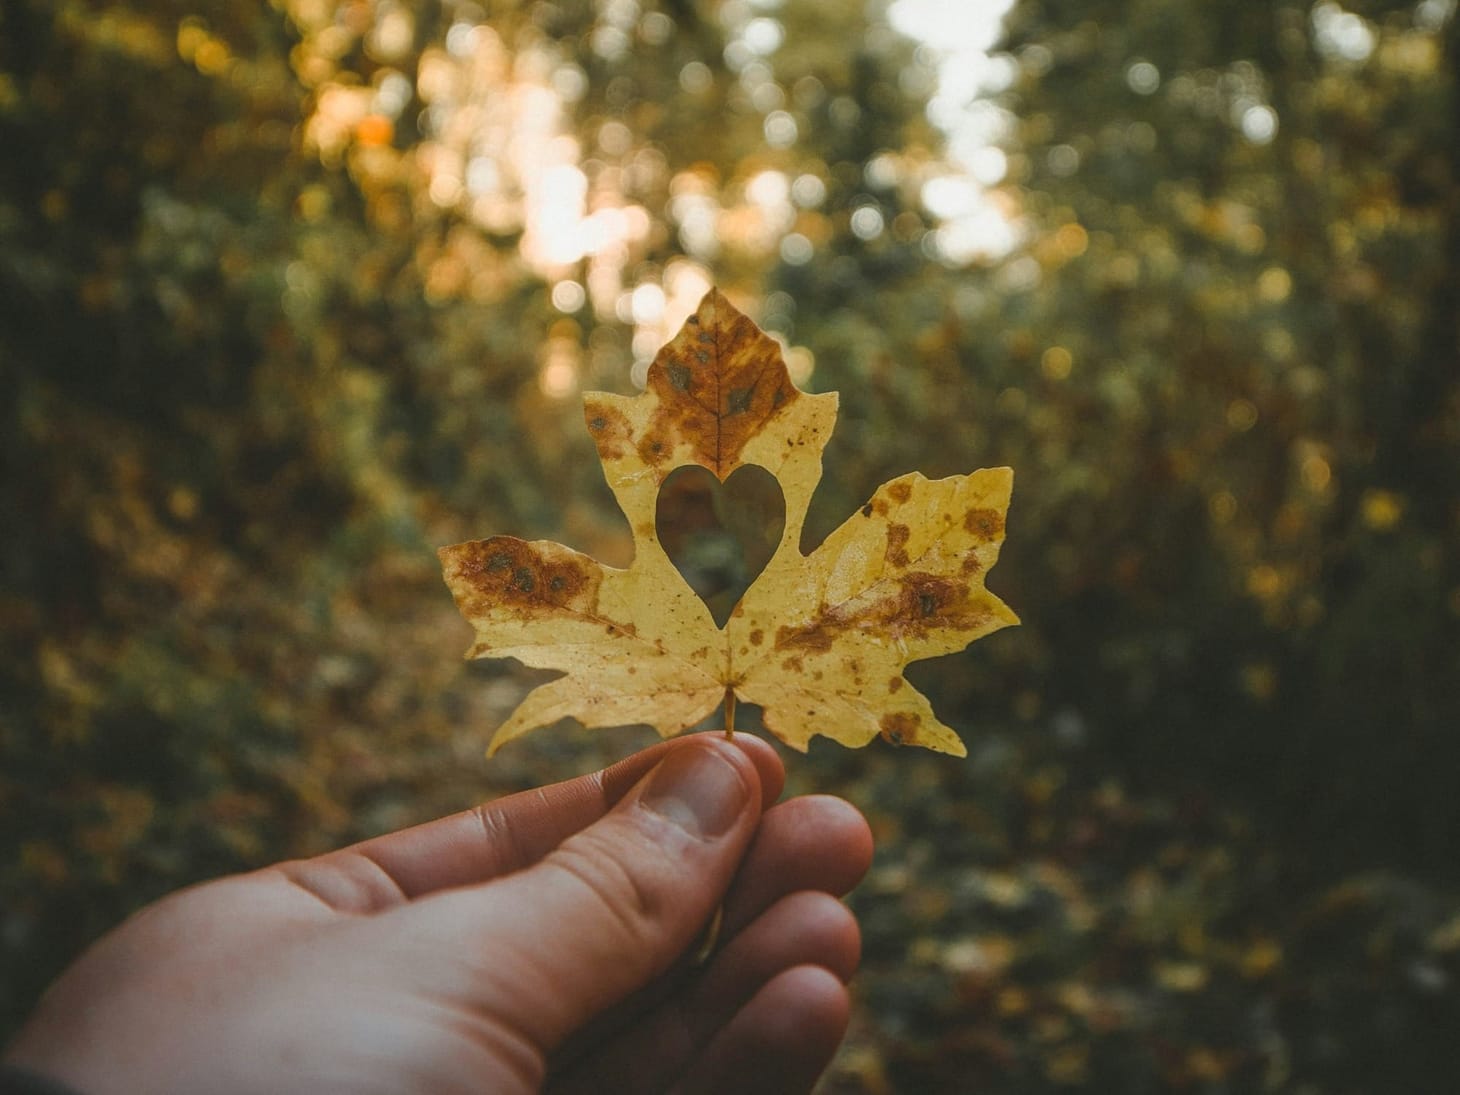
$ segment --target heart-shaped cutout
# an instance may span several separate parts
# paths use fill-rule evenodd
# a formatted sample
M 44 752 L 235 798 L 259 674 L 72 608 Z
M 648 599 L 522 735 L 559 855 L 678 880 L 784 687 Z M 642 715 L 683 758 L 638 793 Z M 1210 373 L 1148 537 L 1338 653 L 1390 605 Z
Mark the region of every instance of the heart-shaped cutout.
M 722 484 L 707 468 L 688 464 L 673 471 L 661 485 L 656 508 L 656 529 L 660 544 L 686 582 L 706 604 L 717 626 L 724 628 L 735 606 L 769 561 L 782 537 L 785 525 L 785 502 L 779 483 L 772 474 L 759 466 L 743 465 Z

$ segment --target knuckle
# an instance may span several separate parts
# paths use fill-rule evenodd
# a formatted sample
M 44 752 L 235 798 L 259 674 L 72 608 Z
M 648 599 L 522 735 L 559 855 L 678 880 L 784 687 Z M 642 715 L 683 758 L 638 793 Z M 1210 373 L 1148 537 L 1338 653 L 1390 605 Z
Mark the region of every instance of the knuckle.
M 591 831 L 584 831 L 560 845 L 545 861 L 569 878 L 606 914 L 607 922 L 613 924 L 628 946 L 643 947 L 664 934 L 670 908 L 669 896 L 658 878 L 657 850 L 650 848 L 635 851 L 634 862 L 628 862 L 621 849 L 608 846 Z

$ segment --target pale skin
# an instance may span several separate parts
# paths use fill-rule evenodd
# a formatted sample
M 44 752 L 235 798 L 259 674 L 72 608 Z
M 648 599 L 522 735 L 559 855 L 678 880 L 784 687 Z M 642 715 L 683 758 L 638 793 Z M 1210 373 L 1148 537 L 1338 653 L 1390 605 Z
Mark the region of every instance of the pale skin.
M 858 925 L 838 897 L 854 886 L 870 864 L 872 838 L 860 813 L 840 799 L 811 795 L 779 802 L 785 772 L 773 748 L 755 737 L 705 734 L 654 746 L 603 772 L 522 794 L 331 853 L 193 887 L 150 906 L 101 940 L 61 977 L 3 1059 L 66 1083 L 83 1095 L 308 1091 L 332 1095 L 570 1092 L 809 1092 L 843 1038 L 850 1008 L 846 985 L 859 959 Z M 695 962 L 706 928 L 723 904 L 723 919 L 708 959 Z

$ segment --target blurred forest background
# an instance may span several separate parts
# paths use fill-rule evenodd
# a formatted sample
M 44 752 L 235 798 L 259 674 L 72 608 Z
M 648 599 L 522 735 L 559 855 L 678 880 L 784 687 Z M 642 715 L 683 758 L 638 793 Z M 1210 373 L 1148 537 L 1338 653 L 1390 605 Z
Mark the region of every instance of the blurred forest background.
M 435 546 L 497 532 L 558 539 L 622 566 L 630 547 L 581 423 L 581 390 L 633 391 L 649 358 L 712 282 L 784 341 L 797 382 L 843 401 L 812 523 L 823 535 L 891 475 L 1012 464 L 1017 478 L 1004 558 L 989 581 L 1025 623 L 912 673 L 971 746 L 969 760 L 820 743 L 790 762 L 795 788 L 843 793 L 870 815 L 880 843 L 876 868 L 854 899 L 867 935 L 854 1027 L 826 1092 L 1451 1092 L 1460 1058 L 1460 36 L 1454 0 L 1139 0 L 190 0 L 0 0 L 0 1038 L 79 948 L 139 904 L 188 881 L 304 854 L 599 766 L 652 740 L 651 731 L 543 731 L 485 762 L 484 743 L 528 684 L 511 664 L 462 663 L 468 636 L 438 575 Z

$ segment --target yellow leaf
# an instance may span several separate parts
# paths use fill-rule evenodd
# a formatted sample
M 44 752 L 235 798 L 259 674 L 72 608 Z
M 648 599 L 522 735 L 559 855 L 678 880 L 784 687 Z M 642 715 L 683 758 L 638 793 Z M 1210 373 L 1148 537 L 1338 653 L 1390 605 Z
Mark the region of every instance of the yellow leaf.
M 1380 489 L 1370 489 L 1365 492 L 1361 500 L 1361 513 L 1364 523 L 1371 529 L 1382 532 L 1391 530 L 1398 524 L 1404 514 L 1404 499 L 1394 492 Z
M 1283 957 L 1283 952 L 1280 944 L 1269 938 L 1260 938 L 1253 942 L 1242 955 L 1240 963 L 1242 972 L 1245 976 L 1255 979 L 1265 977 L 1281 964 Z
M 1165 989 L 1176 992 L 1198 992 L 1206 986 L 1209 978 L 1209 970 L 1198 962 L 1168 961 L 1157 964 L 1155 973 L 1158 984 Z
M 818 733 L 855 748 L 876 737 L 962 756 L 967 749 L 902 675 L 907 663 L 955 651 L 1018 618 L 983 585 L 1002 543 L 1013 473 L 1005 467 L 931 482 L 916 472 L 891 481 L 807 557 L 798 546 L 836 414 L 836 394 L 810 395 L 793 386 L 777 344 L 714 289 L 650 366 L 645 392 L 635 397 L 588 393 L 584 413 L 611 489 L 628 519 L 635 545 L 633 563 L 620 571 L 556 543 L 501 536 L 441 548 L 444 577 L 476 638 L 466 657 L 508 657 L 565 675 L 535 689 L 495 734 L 488 752 L 531 730 L 569 716 L 589 728 L 644 723 L 671 737 L 736 699 L 761 706 L 767 729 L 802 752 Z M 659 489 L 671 471 L 699 464 L 723 482 L 741 466 L 758 465 L 777 478 L 785 500 L 785 522 L 779 545 L 722 630 L 676 569 L 659 541 L 655 519 Z

